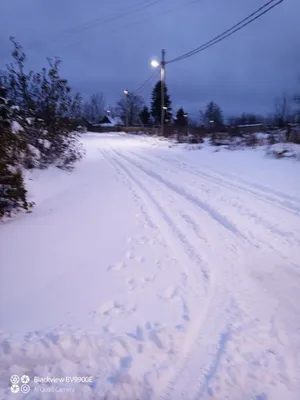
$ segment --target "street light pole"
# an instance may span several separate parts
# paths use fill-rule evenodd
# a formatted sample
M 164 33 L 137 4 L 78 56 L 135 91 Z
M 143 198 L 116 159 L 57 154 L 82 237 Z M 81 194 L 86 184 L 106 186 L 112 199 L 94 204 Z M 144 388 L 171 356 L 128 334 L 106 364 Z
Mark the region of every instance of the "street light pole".
M 165 64 L 166 66 L 165 57 L 165 51 L 166 50 L 162 49 L 161 69 L 161 135 L 164 136 L 165 108 L 165 100 L 164 96 L 165 90 L 164 91 L 165 85 Z
M 187 136 L 189 133 L 189 122 L 188 113 L 185 113 L 184 116 L 186 119 L 187 132 Z

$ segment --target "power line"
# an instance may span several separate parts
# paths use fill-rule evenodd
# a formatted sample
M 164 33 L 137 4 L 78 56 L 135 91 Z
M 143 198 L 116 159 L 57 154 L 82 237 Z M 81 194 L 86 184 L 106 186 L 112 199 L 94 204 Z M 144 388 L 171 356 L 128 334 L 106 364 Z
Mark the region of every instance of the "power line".
M 216 44 L 222 41 L 228 37 L 239 31 L 245 27 L 261 17 L 272 9 L 274 8 L 285 0 L 280 0 L 273 4 L 275 0 L 270 0 L 264 5 L 233 26 L 209 41 L 198 47 L 178 57 L 166 62 L 167 63 L 173 63 L 184 59 L 192 56 L 211 47 Z M 268 8 L 264 10 L 267 6 Z
M 163 2 L 166 0 L 153 0 L 148 3 L 143 4 L 140 8 L 136 9 L 131 12 L 127 12 L 117 15 L 112 18 L 109 18 L 105 20 L 102 20 L 98 23 L 102 22 L 105 24 L 121 18 L 130 14 L 130 15 L 137 12 L 146 10 L 146 9 L 151 7 L 161 2 Z M 121 30 L 128 29 L 147 21 L 151 20 L 153 17 L 157 18 L 157 16 L 152 15 L 129 23 L 125 25 L 121 26 L 109 31 L 104 31 L 108 34 L 116 33 Z M 171 13 L 180 9 L 184 7 L 188 7 L 191 5 L 199 2 L 199 0 L 191 0 L 185 1 L 183 5 L 166 10 L 160 12 L 159 16 L 162 16 Z M 77 45 L 83 42 L 86 39 L 82 39 L 72 43 L 67 44 L 62 48 L 66 48 L 72 45 Z M 85 30 L 92 28 L 97 25 L 93 24 L 93 26 L 83 27 L 84 31 Z M 136 5 L 132 7 L 136 7 Z
M 127 16 L 135 13 L 142 12 L 155 5 L 161 2 L 163 2 L 166 0 L 147 0 L 142 3 L 136 3 L 133 5 L 126 7 L 122 9 L 117 12 L 109 14 L 107 17 L 98 17 L 84 23 L 80 24 L 76 27 L 71 28 L 64 31 L 59 34 L 55 37 L 44 42 L 33 42 L 26 46 L 28 50 L 33 50 L 40 46 L 46 46 L 49 44 L 54 43 L 60 40 L 65 39 L 72 35 L 86 31 L 98 26 L 100 24 L 104 25 L 115 21 Z
M 161 16 L 174 13 L 182 8 L 186 8 L 194 4 L 199 3 L 199 0 L 190 0 L 181 5 L 176 7 L 172 7 L 171 9 L 164 10 L 160 12 L 159 16 Z M 157 20 L 157 16 L 156 14 L 145 18 L 134 21 L 124 26 L 119 27 L 113 30 L 108 32 L 109 33 L 115 33 L 126 28 L 130 28 L 135 26 L 141 23 L 151 20 L 152 18 L 156 18 Z
M 141 12 L 165 0 L 150 0 L 152 1 L 147 0 L 146 2 L 142 3 L 137 3 L 129 7 L 124 8 L 120 11 L 116 13 L 113 13 L 106 17 L 98 17 L 65 31 L 61 33 L 66 38 L 75 34 L 81 33 L 96 27 L 101 24 L 105 25 L 105 24 L 121 19 L 126 16 L 131 15 L 135 13 Z M 60 34 L 58 37 L 52 40 L 48 41 L 49 44 L 58 40 L 62 38 Z
M 123 19 L 123 17 L 130 16 L 135 13 L 142 12 L 162 2 L 164 2 L 167 0 L 147 0 L 142 3 L 136 3 L 128 7 L 123 8 L 117 12 L 111 13 L 105 17 L 98 17 L 91 20 L 78 25 L 72 28 L 67 29 L 63 31 L 56 36 L 43 42 L 33 42 L 25 47 L 29 50 L 35 50 L 36 47 L 42 46 L 46 46 L 52 43 L 59 41 L 64 40 L 71 36 L 91 29 L 96 27 L 101 24 L 106 25 L 116 20 Z M 125 28 L 129 28 L 149 20 L 155 16 L 150 16 L 133 22 L 126 25 L 122 27 L 117 28 L 107 32 L 110 33 L 114 33 Z M 179 10 L 180 8 L 187 7 L 191 5 L 199 2 L 199 0 L 188 0 L 181 5 L 162 12 L 161 15 L 164 15 Z M 84 41 L 82 39 L 71 44 L 76 45 Z M 69 47 L 70 43 L 62 46 L 64 48 Z
M 154 71 L 146 81 L 141 85 L 140 86 L 138 89 L 133 92 L 133 94 L 137 94 L 141 93 L 154 78 L 154 77 L 158 75 L 160 71 L 156 70 L 154 70 Z

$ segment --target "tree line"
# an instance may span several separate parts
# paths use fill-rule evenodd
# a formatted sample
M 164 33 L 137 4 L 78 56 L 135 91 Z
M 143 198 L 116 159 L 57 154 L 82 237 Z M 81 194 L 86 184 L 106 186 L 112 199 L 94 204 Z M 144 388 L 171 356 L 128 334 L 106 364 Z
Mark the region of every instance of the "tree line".
M 266 116 L 255 113 L 250 113 L 244 112 L 238 115 L 231 115 L 225 118 L 223 110 L 218 104 L 213 101 L 209 102 L 204 109 L 199 111 L 198 118 L 194 116 L 190 120 L 188 113 L 181 107 L 173 114 L 172 105 L 167 85 L 164 85 L 165 124 L 174 124 L 180 127 L 187 126 L 188 122 L 192 120 L 194 124 L 202 125 L 208 128 L 214 126 L 215 129 L 220 129 L 226 125 L 233 126 L 262 123 L 276 126 L 280 128 L 284 128 L 288 122 L 295 122 L 300 121 L 300 111 L 295 105 L 300 104 L 300 96 L 291 97 L 284 93 L 274 100 L 274 111 Z M 135 125 L 161 125 L 161 82 L 158 81 L 152 91 L 150 108 L 146 105 L 144 100 L 140 95 L 129 92 L 118 101 L 115 107 L 109 107 L 109 114 L 114 117 L 120 117 L 125 124 L 126 120 L 130 126 Z M 81 112 L 81 116 L 91 123 L 99 123 L 106 114 L 105 99 L 103 93 L 98 93 L 92 95 L 83 105 Z

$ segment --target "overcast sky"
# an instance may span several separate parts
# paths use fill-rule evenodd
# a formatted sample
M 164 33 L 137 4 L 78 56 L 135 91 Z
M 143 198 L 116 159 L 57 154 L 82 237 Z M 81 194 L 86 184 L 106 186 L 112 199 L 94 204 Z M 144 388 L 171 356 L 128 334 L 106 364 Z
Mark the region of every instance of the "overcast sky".
M 166 49 L 167 59 L 171 59 L 202 44 L 231 26 L 265 3 L 265 0 L 76 0 L 0 0 L 0 69 L 10 60 L 11 45 L 8 38 L 12 35 L 23 45 L 26 51 L 30 68 L 39 68 L 45 64 L 45 57 L 59 55 L 63 61 L 63 73 L 74 89 L 86 96 L 96 92 L 105 92 L 108 106 L 113 105 L 125 89 L 135 90 L 152 74 L 150 63 L 152 57 L 160 57 L 161 47 Z M 167 66 L 167 83 L 174 110 L 181 106 L 192 114 L 196 114 L 210 100 L 217 102 L 228 115 L 244 111 L 264 113 L 272 112 L 274 98 L 285 90 L 291 94 L 300 89 L 300 0 L 285 0 L 282 4 L 243 30 L 211 48 L 191 58 Z M 148 103 L 155 80 L 141 93 Z

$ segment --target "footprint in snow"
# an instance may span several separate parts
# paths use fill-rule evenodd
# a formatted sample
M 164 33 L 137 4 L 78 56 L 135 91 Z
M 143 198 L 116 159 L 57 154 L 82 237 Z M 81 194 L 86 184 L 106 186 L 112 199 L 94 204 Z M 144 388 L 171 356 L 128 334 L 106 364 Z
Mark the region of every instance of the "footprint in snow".
M 112 315 L 113 314 L 122 314 L 124 311 L 123 306 L 119 303 L 115 301 L 110 301 L 103 303 L 98 310 L 97 314 L 108 316 Z
M 118 262 L 118 263 L 111 265 L 107 268 L 107 271 L 120 271 L 120 270 L 125 268 L 127 266 L 123 263 L 125 262 Z
M 131 291 L 135 289 L 136 288 L 136 284 L 134 279 L 132 278 L 128 278 L 127 281 L 127 285 L 129 290 Z
M 154 274 L 148 277 L 142 278 L 141 277 L 140 281 L 142 285 L 143 288 L 146 284 L 147 284 L 154 281 L 156 279 L 156 275 Z
M 178 296 L 178 291 L 177 287 L 173 286 L 169 286 L 164 293 L 162 297 L 167 300 L 169 300 L 173 299 Z

